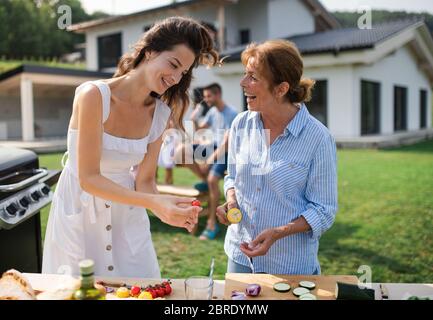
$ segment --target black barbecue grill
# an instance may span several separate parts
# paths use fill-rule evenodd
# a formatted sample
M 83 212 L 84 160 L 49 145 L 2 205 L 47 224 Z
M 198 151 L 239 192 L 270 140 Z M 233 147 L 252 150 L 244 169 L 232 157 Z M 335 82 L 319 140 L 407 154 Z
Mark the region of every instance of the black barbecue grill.
M 61 171 L 39 168 L 38 156 L 33 151 L 0 147 L 0 272 L 13 268 L 23 272 L 41 272 L 42 255 L 40 210 L 51 202 L 53 194 L 50 187 L 56 183 Z

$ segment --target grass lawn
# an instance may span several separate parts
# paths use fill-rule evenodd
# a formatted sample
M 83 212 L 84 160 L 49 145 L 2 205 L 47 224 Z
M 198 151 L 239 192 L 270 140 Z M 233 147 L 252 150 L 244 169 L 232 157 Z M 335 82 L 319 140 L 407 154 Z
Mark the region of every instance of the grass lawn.
M 338 150 L 339 197 L 339 209 L 335 224 L 320 240 L 319 258 L 322 268 L 322 274 L 357 274 L 358 266 L 365 265 L 371 266 L 373 282 L 433 282 L 433 140 L 411 146 L 388 150 Z M 215 257 L 215 277 L 223 280 L 227 261 L 223 250 L 224 232 L 219 235 L 215 241 L 201 241 L 181 229 L 169 227 L 152 216 L 151 223 L 153 239 L 158 256 L 163 277 L 182 278 L 192 275 L 207 274 L 211 257 Z M 176 184 L 191 185 L 196 180 L 192 174 L 184 169 L 175 169 L 174 178 Z M 61 154 L 40 155 L 41 166 L 52 168 L 59 168 Z M 44 234 L 48 213 L 48 208 L 42 211 L 42 225 Z M 205 217 L 200 222 L 199 232 L 205 227 Z

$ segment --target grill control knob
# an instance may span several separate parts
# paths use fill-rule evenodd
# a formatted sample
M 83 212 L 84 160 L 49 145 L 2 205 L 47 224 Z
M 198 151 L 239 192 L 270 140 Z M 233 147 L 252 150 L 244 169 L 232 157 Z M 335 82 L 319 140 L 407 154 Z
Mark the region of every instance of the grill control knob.
M 12 216 L 15 216 L 19 208 L 18 207 L 15 203 L 13 203 L 6 207 L 6 209 L 7 213 Z
M 44 195 L 48 195 L 50 192 L 50 188 L 46 186 L 44 186 L 41 190 L 42 194 Z
M 31 197 L 34 201 L 38 201 L 42 196 L 41 192 L 39 191 L 33 191 L 35 192 L 31 193 Z
M 27 208 L 29 205 L 31 201 L 28 197 L 29 196 L 25 196 L 19 200 L 20 205 L 25 208 Z

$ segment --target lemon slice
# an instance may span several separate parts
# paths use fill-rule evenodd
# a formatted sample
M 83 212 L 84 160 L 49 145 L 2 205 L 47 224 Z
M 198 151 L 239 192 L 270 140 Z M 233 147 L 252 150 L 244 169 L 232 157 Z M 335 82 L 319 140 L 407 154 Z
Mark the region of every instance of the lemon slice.
M 237 208 L 232 208 L 230 209 L 229 209 L 226 215 L 227 219 L 230 223 L 235 224 L 239 223 L 242 219 L 242 215 L 241 211 Z

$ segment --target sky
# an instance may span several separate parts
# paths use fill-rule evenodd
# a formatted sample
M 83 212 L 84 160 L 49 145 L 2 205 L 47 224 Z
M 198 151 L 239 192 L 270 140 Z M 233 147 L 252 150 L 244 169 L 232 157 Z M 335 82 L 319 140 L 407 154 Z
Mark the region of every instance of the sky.
M 394 11 L 399 10 L 405 10 L 411 12 L 428 12 L 433 14 L 433 1 L 429 0 L 345 0 L 321 0 L 321 3 L 330 11 L 344 10 L 347 11 L 356 11 L 367 6 L 373 9 L 385 9 Z M 113 14 L 125 14 L 139 11 L 158 6 L 169 4 L 172 0 L 81 0 L 83 6 L 87 12 L 91 13 L 98 10 Z

